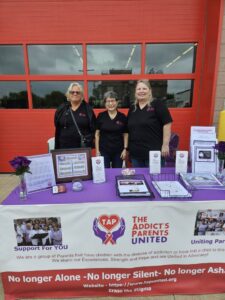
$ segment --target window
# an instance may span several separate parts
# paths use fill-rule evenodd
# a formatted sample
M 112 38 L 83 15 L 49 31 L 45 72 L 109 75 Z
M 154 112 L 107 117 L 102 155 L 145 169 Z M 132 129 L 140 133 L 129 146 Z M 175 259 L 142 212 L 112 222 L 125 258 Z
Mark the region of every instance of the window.
M 81 45 L 33 45 L 28 47 L 29 65 L 31 75 L 32 74 L 82 74 L 83 72 L 83 64 L 82 49 Z
M 88 84 L 89 104 L 94 108 L 100 108 L 105 107 L 103 102 L 103 98 L 104 94 L 105 93 L 109 91 L 113 91 L 117 93 L 118 94 L 119 102 L 119 107 L 124 108 L 129 108 L 132 104 L 134 101 L 134 93 L 136 82 L 137 81 L 90 81 Z
M 25 74 L 24 65 L 24 61 L 23 50 L 22 46 L 12 45 L 1 45 L 0 48 L 0 74 L 4 74 L 8 75 L 13 74 Z
M 127 44 L 123 45 L 87 45 L 87 63 L 88 67 L 87 72 L 89 74 L 113 75 L 114 74 L 139 74 L 141 70 L 141 46 L 137 44 Z
M 194 72 L 195 67 L 195 63 L 196 53 L 197 44 L 191 43 L 182 43 L 177 44 L 148 44 L 146 48 L 146 63 L 145 74 L 161 74 L 166 73 L 164 74 L 173 73 L 190 73 Z
M 154 98 L 156 98 L 163 99 L 166 103 L 169 108 L 180 107 L 191 107 L 192 103 L 193 80 L 151 80 L 150 82 L 152 89 L 152 94 Z
M 193 42 L 185 43 L 149 43 L 145 45 L 139 42 L 132 44 L 93 44 L 82 45 L 78 44 L 50 45 L 0 45 L 0 108 L 28 108 L 28 95 L 26 86 L 30 85 L 31 89 L 29 103 L 32 103 L 31 109 L 54 109 L 67 99 L 65 94 L 70 82 L 80 82 L 84 87 L 85 96 L 93 108 L 104 108 L 103 99 L 104 93 L 108 91 L 114 91 L 119 95 L 119 108 L 129 108 L 134 102 L 135 87 L 138 79 L 143 78 L 149 79 L 152 89 L 153 97 L 163 99 L 169 108 L 192 107 L 193 89 L 195 85 L 195 66 L 197 47 L 197 43 Z M 24 56 L 28 54 L 27 66 L 24 65 Z M 27 53 L 23 53 L 23 49 L 27 49 Z M 145 52 L 145 57 L 140 56 Z
M 9 108 L 13 109 L 18 108 L 28 108 L 28 99 L 26 87 L 26 83 L 25 82 L 7 81 L 0 81 L 0 108 Z
M 31 84 L 32 95 L 33 103 L 33 107 L 36 108 L 55 108 L 59 106 L 59 105 L 67 100 L 65 94 L 71 82 L 72 81 L 32 81 Z M 82 82 L 78 82 L 81 84 L 82 86 Z

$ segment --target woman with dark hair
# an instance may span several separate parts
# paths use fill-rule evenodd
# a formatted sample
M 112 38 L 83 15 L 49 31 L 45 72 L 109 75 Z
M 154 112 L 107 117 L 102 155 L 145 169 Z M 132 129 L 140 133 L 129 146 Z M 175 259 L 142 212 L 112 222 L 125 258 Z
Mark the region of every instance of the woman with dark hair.
M 95 135 L 96 156 L 100 155 L 104 157 L 104 163 L 106 168 L 110 168 L 111 165 L 114 168 L 121 168 L 122 166 L 123 160 L 125 160 L 126 156 L 128 142 L 127 125 L 127 119 L 125 115 L 117 110 L 118 104 L 118 95 L 114 92 L 108 92 L 104 94 L 104 102 L 106 110 L 98 115 L 97 120 L 97 129 Z
M 162 158 L 169 155 L 169 143 L 170 139 L 172 118 L 169 111 L 164 102 L 158 99 L 153 99 L 151 88 L 149 81 L 144 79 L 137 82 L 135 93 L 135 105 L 129 110 L 128 117 L 129 146 L 129 151 L 132 164 L 133 167 L 149 167 L 149 150 L 161 151 Z
M 76 82 L 72 82 L 69 86 L 66 94 L 67 102 L 60 105 L 55 114 L 55 129 L 56 127 L 55 136 L 55 149 L 81 148 L 81 135 L 85 136 L 89 136 L 89 140 L 86 146 L 91 148 L 94 137 L 96 118 L 92 109 L 83 99 L 83 89 L 81 85 Z M 77 127 L 75 124 L 76 121 Z

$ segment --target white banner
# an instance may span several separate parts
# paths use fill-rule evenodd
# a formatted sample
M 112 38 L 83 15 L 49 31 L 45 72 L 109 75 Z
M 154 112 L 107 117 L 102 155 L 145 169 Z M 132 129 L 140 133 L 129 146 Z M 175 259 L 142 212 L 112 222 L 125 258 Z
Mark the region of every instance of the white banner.
M 225 233 L 224 229 L 225 213 L 225 201 L 179 202 L 137 202 L 80 204 L 20 206 L 0 206 L 0 231 L 1 245 L 0 272 L 18 271 L 73 269 L 98 268 L 130 268 L 144 266 L 158 266 L 176 264 L 192 264 L 214 262 L 225 263 Z

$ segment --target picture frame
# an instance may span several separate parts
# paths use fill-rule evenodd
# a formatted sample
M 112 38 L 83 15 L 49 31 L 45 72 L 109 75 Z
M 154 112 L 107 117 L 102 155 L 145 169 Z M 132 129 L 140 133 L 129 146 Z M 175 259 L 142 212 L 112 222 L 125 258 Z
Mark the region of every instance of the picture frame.
M 84 180 L 88 180 L 92 179 L 91 153 L 91 148 L 74 148 L 70 149 L 59 149 L 51 151 L 52 155 L 56 183 L 69 182 L 77 178 Z

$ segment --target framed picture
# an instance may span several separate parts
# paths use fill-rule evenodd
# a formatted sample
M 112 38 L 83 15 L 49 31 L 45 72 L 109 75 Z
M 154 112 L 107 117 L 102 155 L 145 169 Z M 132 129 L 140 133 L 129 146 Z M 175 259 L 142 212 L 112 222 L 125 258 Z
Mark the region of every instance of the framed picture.
M 55 174 L 55 178 L 57 183 L 64 182 L 69 182 L 76 178 L 84 180 L 88 180 L 92 178 L 91 159 L 91 148 L 76 148 L 72 149 L 65 149 L 53 150 L 51 151 L 52 155 Z

